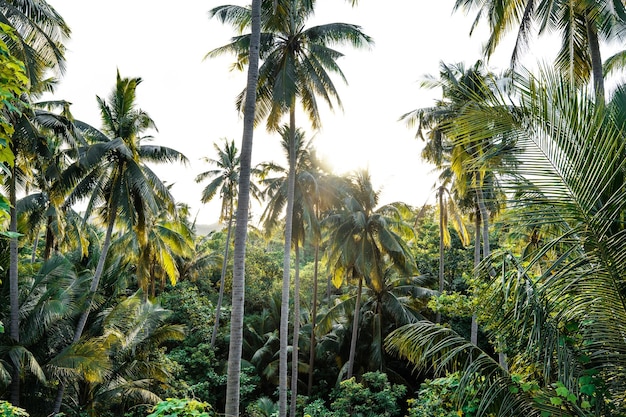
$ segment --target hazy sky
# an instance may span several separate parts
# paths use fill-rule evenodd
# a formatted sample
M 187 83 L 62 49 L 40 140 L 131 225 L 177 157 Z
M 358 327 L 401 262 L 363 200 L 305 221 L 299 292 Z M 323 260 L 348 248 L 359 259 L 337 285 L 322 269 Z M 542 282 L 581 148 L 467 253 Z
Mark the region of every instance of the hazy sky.
M 104 1 L 48 0 L 72 28 L 72 39 L 67 45 L 67 70 L 53 97 L 73 102 L 72 111 L 76 118 L 100 127 L 100 118 L 97 110 L 96 95 L 106 98 L 114 85 L 117 68 L 123 77 L 140 77 L 144 80 L 137 89 L 137 102 L 156 122 L 155 142 L 181 151 L 189 158 L 190 166 L 160 168 L 156 170 L 167 183 L 176 183 L 172 191 L 177 199 L 190 205 L 199 223 L 214 223 L 217 219 L 219 202 L 204 206 L 200 202 L 201 186 L 193 181 L 197 174 L 210 168 L 199 158 L 214 155 L 213 143 L 227 137 L 241 143 L 242 122 L 234 107 L 235 97 L 245 85 L 245 73 L 228 71 L 233 57 L 202 60 L 207 52 L 228 42 L 234 31 L 208 16 L 208 10 L 229 1 L 180 0 L 176 2 L 159 0 L 112 0 Z M 401 115 L 416 108 L 432 105 L 439 92 L 419 89 L 419 81 L 425 74 L 437 74 L 440 61 L 473 63 L 481 57 L 481 44 L 485 40 L 484 31 L 468 37 L 473 14 L 452 13 L 453 0 L 361 0 L 355 9 L 342 0 L 318 0 L 314 24 L 341 22 L 357 24 L 375 40 L 372 50 L 356 51 L 348 47 L 336 47 L 346 55 L 338 61 L 349 82 L 347 86 L 335 79 L 345 109 L 331 113 L 321 101 L 323 130 L 315 133 L 314 147 L 341 173 L 361 167 L 369 167 L 375 186 L 381 190 L 381 204 L 399 200 L 420 207 L 429 196 L 436 177 L 419 157 L 423 143 L 414 138 L 415 133 L 398 120 Z M 285 164 L 278 137 L 269 135 L 262 126 L 255 131 L 253 163 L 272 160 Z M 508 63 L 509 49 L 496 62 Z M 308 121 L 300 117 L 299 125 L 309 130 Z M 247 5 L 248 1 L 232 1 L 231 4 Z

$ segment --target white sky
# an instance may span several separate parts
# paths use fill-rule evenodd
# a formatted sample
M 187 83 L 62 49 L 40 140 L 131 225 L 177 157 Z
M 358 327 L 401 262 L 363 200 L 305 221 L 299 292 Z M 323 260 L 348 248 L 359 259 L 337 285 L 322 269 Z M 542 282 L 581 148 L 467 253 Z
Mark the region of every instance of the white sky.
M 173 192 L 177 199 L 190 205 L 200 224 L 217 222 L 219 201 L 204 206 L 200 202 L 201 185 L 194 183 L 195 175 L 210 168 L 199 159 L 204 156 L 214 157 L 213 143 L 223 138 L 234 139 L 239 146 L 242 134 L 242 123 L 235 109 L 234 100 L 245 84 L 245 73 L 229 72 L 232 56 L 202 61 L 207 52 L 228 42 L 234 32 L 214 19 L 208 20 L 208 10 L 224 3 L 247 5 L 249 1 L 201 0 L 112 0 L 104 1 L 48 0 L 66 20 L 72 30 L 72 37 L 67 46 L 67 71 L 53 98 L 73 102 L 72 111 L 76 118 L 99 127 L 100 119 L 97 109 L 96 94 L 105 99 L 114 86 L 117 67 L 123 77 L 140 77 L 144 80 L 137 90 L 137 104 L 155 120 L 159 131 L 154 134 L 157 143 L 179 150 L 190 159 L 188 168 L 170 167 L 156 169 L 164 181 L 175 184 Z M 480 48 L 486 37 L 484 31 L 469 37 L 469 30 L 474 15 L 452 14 L 453 0 L 361 0 L 354 9 L 343 0 L 318 0 L 315 23 L 346 22 L 360 25 L 376 42 L 372 50 L 356 51 L 348 47 L 337 47 L 346 55 L 339 62 L 349 82 L 348 87 L 336 80 L 345 111 L 332 113 L 320 101 L 323 129 L 315 135 L 314 146 L 341 173 L 361 167 L 369 167 L 374 184 L 381 190 L 381 204 L 399 200 L 420 207 L 428 198 L 435 180 L 431 168 L 419 159 L 422 142 L 414 138 L 415 133 L 398 120 L 401 115 L 414 109 L 431 105 L 440 92 L 419 89 L 418 82 L 426 74 L 438 74 L 440 61 L 473 63 L 481 57 Z M 285 164 L 278 137 L 268 135 L 263 126 L 255 132 L 253 163 L 272 160 Z M 507 65 L 510 50 L 503 46 L 501 62 Z M 300 126 L 309 128 L 308 122 L 301 117 Z M 252 213 L 260 215 L 257 207 Z

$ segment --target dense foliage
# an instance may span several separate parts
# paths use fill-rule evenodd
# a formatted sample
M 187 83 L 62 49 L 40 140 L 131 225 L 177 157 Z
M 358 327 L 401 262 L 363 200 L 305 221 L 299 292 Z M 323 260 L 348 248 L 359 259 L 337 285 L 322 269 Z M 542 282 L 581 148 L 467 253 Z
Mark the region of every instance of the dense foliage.
M 97 98 L 102 128 L 74 119 L 65 101 L 37 103 L 40 93 L 53 88 L 45 72 L 63 67 L 64 39 L 70 33 L 62 18 L 44 2 L 0 2 L 0 165 L 6 194 L 0 195 L 0 403 L 1 416 L 210 417 L 233 408 L 250 417 L 286 416 L 288 398 L 291 417 L 352 416 L 618 416 L 626 414 L 626 261 L 626 87 L 618 82 L 609 95 L 604 88 L 598 44 L 626 28 L 626 10 L 621 2 L 570 2 L 568 8 L 553 2 L 528 2 L 524 15 L 519 14 L 519 2 L 456 1 L 456 7 L 489 12 L 492 33 L 486 52 L 490 55 L 505 31 L 519 23 L 521 46 L 534 15 L 545 20 L 543 28 L 561 28 L 564 44 L 553 69 L 492 74 L 481 60 L 472 65 L 442 63 L 438 77 L 427 77 L 422 86 L 440 88 L 442 97 L 432 106 L 401 115 L 426 143 L 421 157 L 439 170 L 435 204 L 417 208 L 402 203 L 382 204 L 366 169 L 338 177 L 316 157 L 313 140 L 294 123 L 298 100 L 317 129 L 321 125 L 315 97 L 340 103 L 330 75 L 341 75 L 331 44 L 368 45 L 372 40 L 355 25 L 304 26 L 315 9 L 315 1 L 263 0 L 258 17 L 248 7 L 226 6 L 213 9 L 211 15 L 243 32 L 209 56 L 235 51 L 237 69 L 248 65 L 252 34 L 244 33 L 256 17 L 262 63 L 256 88 L 259 109 L 248 122 L 264 120 L 280 136 L 287 161 L 267 161 L 245 171 L 239 149 L 229 140 L 205 161 L 214 168 L 197 175 L 197 181 L 212 180 L 203 190 L 202 201 L 221 198 L 224 227 L 200 235 L 185 205 L 174 199 L 166 182 L 153 171 L 153 164 L 186 163 L 186 157 L 174 149 L 148 143 L 156 124 L 136 101 L 141 79 L 117 75 L 109 98 Z M 259 229 L 246 226 L 248 192 L 265 205 Z M 618 54 L 607 61 L 613 71 L 624 59 Z M 246 187 L 244 218 L 235 218 Z M 238 97 L 242 106 L 251 88 Z

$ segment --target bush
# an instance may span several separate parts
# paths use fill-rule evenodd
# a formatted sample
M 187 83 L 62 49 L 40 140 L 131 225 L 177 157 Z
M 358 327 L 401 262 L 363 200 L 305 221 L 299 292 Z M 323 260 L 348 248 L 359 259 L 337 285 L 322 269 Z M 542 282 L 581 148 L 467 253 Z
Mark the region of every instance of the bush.
M 23 408 L 13 406 L 11 403 L 4 401 L 0 401 L 0 417 L 29 417 L 29 415 Z
M 151 413 L 146 417 L 213 417 L 216 415 L 213 411 L 212 407 L 207 403 L 191 399 L 183 399 L 169 398 L 165 401 L 162 401 L 155 405 Z
M 403 385 L 391 385 L 388 380 L 386 374 L 379 372 L 370 372 L 363 375 L 361 382 L 357 382 L 354 378 L 341 382 L 339 389 L 333 393 L 334 401 L 331 405 L 332 416 L 339 417 L 393 417 L 400 415 L 400 408 L 398 404 L 398 400 L 405 395 L 406 389 Z
M 467 404 L 459 404 L 459 399 L 457 390 L 460 382 L 460 376 L 458 372 L 444 377 L 425 381 L 421 386 L 418 398 L 408 400 L 409 407 L 408 412 L 408 417 L 420 417 L 424 416 L 441 417 L 457 417 L 460 415 L 470 417 L 475 416 L 480 399 L 475 396 L 476 392 L 474 388 L 470 386 L 466 388 L 465 396 L 466 394 L 468 399 Z

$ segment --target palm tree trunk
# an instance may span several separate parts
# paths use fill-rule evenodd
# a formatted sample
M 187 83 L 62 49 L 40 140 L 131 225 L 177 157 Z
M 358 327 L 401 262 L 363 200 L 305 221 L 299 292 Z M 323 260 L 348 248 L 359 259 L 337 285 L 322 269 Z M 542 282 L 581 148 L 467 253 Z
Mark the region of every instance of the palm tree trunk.
M 44 260 L 48 260 L 50 258 L 54 244 L 54 235 L 52 229 L 52 220 L 53 220 L 52 216 L 47 216 L 46 224 L 45 237 Z
M 279 371 L 279 417 L 287 417 L 288 368 L 288 336 L 289 302 L 290 280 L 290 257 L 293 221 L 294 191 L 295 193 L 295 164 L 296 160 L 295 149 L 295 106 L 293 102 L 290 111 L 290 120 L 289 163 L 287 205 L 285 219 L 285 235 L 282 290 L 280 328 Z
M 440 239 L 439 244 L 439 287 L 438 289 L 440 294 L 443 293 L 444 289 L 444 239 L 443 235 L 444 231 L 444 213 L 443 194 L 443 190 L 444 189 L 440 188 L 439 193 L 439 235 Z M 436 316 L 436 323 L 441 323 L 441 313 L 437 311 Z
M 299 366 L 299 341 L 300 319 L 299 274 L 299 263 L 300 259 L 298 242 L 296 240 L 295 247 L 295 263 L 294 286 L 294 299 L 293 303 L 294 307 L 293 330 L 292 353 L 292 364 L 291 387 L 290 417 L 296 417 L 296 411 L 298 386 Z
M 319 242 L 316 242 L 315 247 L 314 269 L 313 286 L 313 294 L 311 318 L 310 352 L 309 353 L 309 369 L 307 389 L 307 396 L 311 396 L 312 391 L 315 357 L 315 347 L 316 343 L 315 330 L 316 326 L 317 304 L 318 280 L 319 252 Z
M 481 220 L 480 211 L 476 203 L 475 208 L 474 224 L 475 230 L 475 235 L 474 258 L 474 273 L 477 274 L 478 268 L 479 263 L 480 265 L 481 245 Z M 478 326 L 477 321 L 477 316 L 475 312 L 472 316 L 471 325 L 470 336 L 470 340 L 472 344 L 477 345 Z
M 234 252 L 230 336 L 228 363 L 225 417 L 239 417 L 240 389 L 240 376 L 243 334 L 244 299 L 245 293 L 245 259 L 248 215 L 250 198 L 250 182 L 256 96 L 256 88 L 258 77 L 258 66 L 260 47 L 260 12 L 261 0 L 252 0 L 251 11 L 251 31 L 249 61 L 244 112 L 244 121 L 240 159 L 240 170 L 238 194 L 239 198 L 236 217 Z
M 40 238 L 38 229 L 37 231 L 36 229 L 33 241 L 31 257 L 31 264 L 34 264 L 36 260 L 37 250 Z
M 19 287 L 18 264 L 18 240 L 16 236 L 17 232 L 16 190 L 16 170 L 13 165 L 9 188 L 10 212 L 10 222 L 9 231 L 14 234 L 10 239 L 9 247 L 10 251 L 9 282 L 10 310 L 10 336 L 15 343 L 19 343 Z M 15 406 L 19 406 L 20 390 L 20 374 L 19 363 L 13 363 L 11 379 L 11 403 Z
M 224 251 L 224 255 L 221 273 L 220 282 L 220 286 L 218 300 L 215 312 L 215 319 L 210 345 L 212 350 L 214 349 L 219 326 L 221 308 L 223 300 L 225 281 L 226 270 L 227 268 L 229 250 L 231 234 L 233 218 L 233 208 L 232 197 L 231 199 L 230 212 L 228 225 L 227 232 L 226 243 Z
M 478 200 L 482 220 L 483 228 L 483 259 L 487 259 L 490 255 L 489 228 L 489 223 L 487 210 L 484 202 L 482 190 L 480 184 L 477 190 Z M 499 364 L 503 369 L 508 370 L 508 366 L 507 362 L 506 355 L 502 352 L 503 346 L 500 345 L 496 347 L 499 351 L 498 354 L 499 360 Z M 495 276 L 496 272 L 492 267 L 489 267 L 489 276 Z
M 477 199 L 481 217 L 482 223 L 482 227 L 483 251 L 482 258 L 487 259 L 490 255 L 489 227 L 489 222 L 487 210 L 485 205 L 484 200 L 482 189 L 480 183 L 477 188 Z
M 87 297 L 87 303 L 79 318 L 73 338 L 72 343 L 77 343 L 81 337 L 85 327 L 90 311 L 92 307 L 94 298 L 98 289 L 100 280 L 104 270 L 104 267 L 111 242 L 114 225 L 116 219 L 117 207 L 116 200 L 113 200 L 109 208 L 109 217 L 105 237 L 100 255 Z M 61 408 L 66 382 L 62 381 L 59 386 L 53 407 L 53 415 L 59 414 Z
M 353 319 L 353 325 L 348 363 L 347 378 L 348 379 L 352 378 L 354 366 L 356 349 L 356 345 L 358 337 L 359 324 L 360 308 L 362 288 L 362 283 L 363 279 L 361 275 L 359 278 L 357 294 Z
M 590 10 L 586 10 L 585 15 L 588 44 L 591 59 L 593 82 L 596 98 L 596 105 L 604 104 L 605 97 L 603 68 L 600 47 L 595 20 L 590 15 Z

